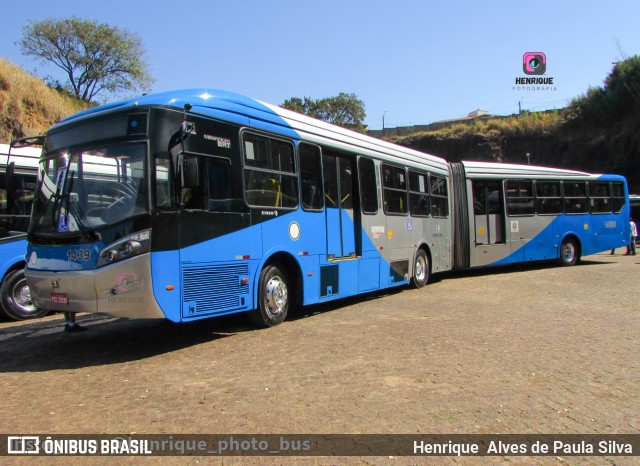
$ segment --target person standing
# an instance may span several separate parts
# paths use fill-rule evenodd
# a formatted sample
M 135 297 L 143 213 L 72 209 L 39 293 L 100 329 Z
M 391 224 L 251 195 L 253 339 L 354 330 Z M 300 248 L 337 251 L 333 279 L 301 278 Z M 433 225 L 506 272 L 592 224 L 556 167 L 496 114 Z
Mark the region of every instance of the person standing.
M 631 218 L 630 221 L 630 242 L 626 252 L 625 255 L 636 255 L 636 239 L 638 235 L 637 228 L 633 218 Z
M 69 332 L 73 333 L 78 332 L 82 332 L 87 330 L 87 328 L 76 323 L 76 313 L 74 312 L 64 311 L 65 325 L 65 332 Z

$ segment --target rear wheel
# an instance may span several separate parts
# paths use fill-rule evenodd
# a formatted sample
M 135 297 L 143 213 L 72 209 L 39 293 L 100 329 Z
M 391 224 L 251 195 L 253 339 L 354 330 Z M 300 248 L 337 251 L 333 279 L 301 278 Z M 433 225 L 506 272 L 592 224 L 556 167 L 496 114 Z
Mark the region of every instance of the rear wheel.
M 419 249 L 416 253 L 414 264 L 414 268 L 413 272 L 412 283 L 415 288 L 420 288 L 424 287 L 427 283 L 429 279 L 429 263 L 427 255 L 423 249 Z
M 22 270 L 14 270 L 7 275 L 0 286 L 0 298 L 1 306 L 0 310 L 8 317 L 15 320 L 22 320 L 42 317 L 48 313 L 48 310 L 36 308 L 34 304 Z
M 268 265 L 260 273 L 258 301 L 258 309 L 251 311 L 250 316 L 253 322 L 262 327 L 271 327 L 282 323 L 286 318 L 290 305 L 290 284 L 288 276 L 282 267 L 278 265 Z
M 579 247 L 575 239 L 570 238 L 566 238 L 562 243 L 560 250 L 560 256 L 559 260 L 561 265 L 566 266 L 572 266 L 579 262 L 580 256 L 580 252 Z

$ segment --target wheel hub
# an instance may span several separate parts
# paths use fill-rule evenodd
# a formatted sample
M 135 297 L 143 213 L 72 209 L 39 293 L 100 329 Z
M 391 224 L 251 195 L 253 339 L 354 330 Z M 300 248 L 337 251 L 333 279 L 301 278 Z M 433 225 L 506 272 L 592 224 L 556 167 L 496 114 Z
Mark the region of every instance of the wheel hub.
M 33 303 L 32 298 L 29 287 L 24 283 L 20 283 L 15 289 L 13 295 L 14 303 L 21 308 L 26 312 L 30 312 L 36 309 Z
M 278 314 L 283 311 L 287 301 L 288 294 L 286 284 L 278 277 L 274 277 L 269 280 L 266 289 L 267 289 L 266 298 L 267 308 L 271 314 Z
M 424 260 L 420 257 L 416 262 L 416 269 L 415 273 L 418 280 L 423 280 L 425 277 L 426 270 Z

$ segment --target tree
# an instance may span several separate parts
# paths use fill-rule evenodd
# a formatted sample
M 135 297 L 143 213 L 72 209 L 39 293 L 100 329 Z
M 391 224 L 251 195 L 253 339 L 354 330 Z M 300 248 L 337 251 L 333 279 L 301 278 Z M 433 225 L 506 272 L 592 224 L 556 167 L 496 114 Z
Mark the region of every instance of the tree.
M 586 93 L 572 100 L 567 110 L 568 119 L 599 125 L 607 124 L 613 121 L 617 121 L 635 112 L 640 112 L 640 56 L 636 55 L 615 63 L 611 72 L 604 81 L 604 86 L 590 87 Z
M 126 30 L 93 21 L 73 17 L 68 19 L 60 20 L 49 19 L 28 24 L 23 29 L 23 37 L 18 43 L 23 54 L 37 58 L 43 62 L 50 62 L 63 70 L 66 74 L 68 82 L 64 83 L 64 88 L 79 99 L 90 101 L 99 94 L 118 94 L 148 89 L 154 80 L 148 72 L 146 63 L 143 58 L 144 52 L 140 38 Z
M 314 100 L 308 97 L 301 98 L 295 97 L 285 100 L 281 107 L 300 113 L 346 128 L 364 133 L 365 128 L 363 123 L 366 116 L 364 103 L 353 93 L 341 93 L 337 96 Z
M 610 95 L 610 99 L 619 110 L 621 114 L 628 114 L 636 110 L 640 110 L 640 56 L 636 55 L 616 63 L 612 71 L 605 81 L 605 91 Z

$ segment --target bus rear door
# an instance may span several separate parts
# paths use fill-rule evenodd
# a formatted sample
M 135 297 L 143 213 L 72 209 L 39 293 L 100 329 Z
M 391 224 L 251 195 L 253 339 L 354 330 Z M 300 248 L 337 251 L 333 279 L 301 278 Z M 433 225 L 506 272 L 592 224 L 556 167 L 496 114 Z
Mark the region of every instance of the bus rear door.
M 486 265 L 503 260 L 508 255 L 510 251 L 506 244 L 505 223 L 505 217 L 502 182 L 498 180 L 473 180 L 472 185 L 474 219 L 473 224 L 475 233 L 471 237 L 475 246 L 472 250 L 472 266 Z

